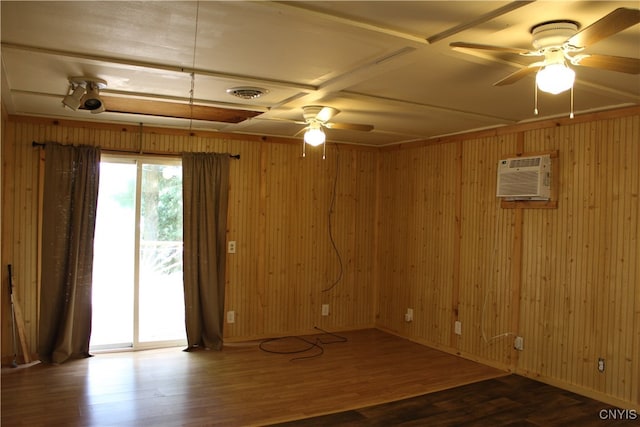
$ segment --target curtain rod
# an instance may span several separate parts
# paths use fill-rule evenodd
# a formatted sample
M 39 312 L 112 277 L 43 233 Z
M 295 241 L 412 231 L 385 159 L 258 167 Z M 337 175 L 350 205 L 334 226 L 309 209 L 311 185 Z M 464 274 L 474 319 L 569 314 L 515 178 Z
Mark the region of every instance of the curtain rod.
M 141 153 L 137 151 L 133 150 L 113 149 L 104 149 L 105 152 L 121 153 L 132 154 L 140 154 L 145 155 L 143 154 L 168 155 L 178 155 L 181 153 L 169 153 L 153 152 Z M 45 147 L 46 144 L 35 141 L 33 141 L 32 144 L 33 147 Z M 235 159 L 240 160 L 240 154 L 229 154 L 229 157 Z

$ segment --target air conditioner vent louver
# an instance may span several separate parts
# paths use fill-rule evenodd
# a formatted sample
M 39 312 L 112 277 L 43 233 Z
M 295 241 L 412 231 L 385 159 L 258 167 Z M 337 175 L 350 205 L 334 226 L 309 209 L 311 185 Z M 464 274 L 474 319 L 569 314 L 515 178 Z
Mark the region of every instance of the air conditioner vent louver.
M 510 158 L 501 160 L 498 165 L 497 188 L 497 197 L 503 197 L 509 200 L 550 200 L 550 185 L 551 181 L 550 172 L 550 158 L 547 154 L 542 156 Z
M 524 167 L 539 166 L 541 158 L 539 157 L 530 157 L 526 158 L 520 158 L 512 159 L 509 163 L 509 168 L 517 168 Z

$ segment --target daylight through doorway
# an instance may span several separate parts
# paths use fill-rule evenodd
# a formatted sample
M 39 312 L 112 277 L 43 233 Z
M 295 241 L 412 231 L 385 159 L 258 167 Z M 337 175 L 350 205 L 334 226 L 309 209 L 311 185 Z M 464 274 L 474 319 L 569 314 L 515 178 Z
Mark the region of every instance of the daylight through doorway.
M 126 348 L 153 348 L 186 344 L 182 265 L 182 170 L 180 160 L 155 160 L 126 157 L 103 157 L 100 167 L 100 179 L 94 253 L 93 291 L 92 300 L 93 305 L 91 350 Z

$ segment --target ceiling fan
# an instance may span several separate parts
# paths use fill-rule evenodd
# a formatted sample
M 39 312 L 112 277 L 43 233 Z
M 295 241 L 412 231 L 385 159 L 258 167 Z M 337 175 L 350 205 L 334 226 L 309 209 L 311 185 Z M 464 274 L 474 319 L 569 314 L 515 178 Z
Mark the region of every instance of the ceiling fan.
M 539 89 L 548 93 L 557 94 L 572 88 L 576 73 L 568 66 L 567 62 L 575 66 L 583 66 L 632 74 L 640 74 L 640 58 L 635 58 L 581 53 L 586 47 L 640 22 L 640 9 L 618 8 L 594 23 L 580 30 L 577 22 L 569 20 L 557 20 L 540 23 L 531 28 L 532 42 L 534 50 L 461 42 L 454 42 L 449 45 L 455 49 L 477 49 L 524 56 L 543 57 L 543 60 L 530 64 L 496 82 L 494 86 L 510 85 L 526 76 L 537 72 L 536 83 Z
M 313 146 L 318 146 L 325 143 L 326 137 L 323 128 L 332 129 L 363 131 L 371 131 L 374 127 L 371 125 L 337 122 L 331 122 L 331 119 L 341 111 L 336 108 L 318 105 L 310 105 L 302 107 L 303 111 L 303 121 L 294 121 L 294 123 L 306 125 L 299 133 L 304 131 L 303 154 L 304 158 L 306 154 L 305 149 L 306 144 Z M 322 157 L 325 158 L 324 152 Z

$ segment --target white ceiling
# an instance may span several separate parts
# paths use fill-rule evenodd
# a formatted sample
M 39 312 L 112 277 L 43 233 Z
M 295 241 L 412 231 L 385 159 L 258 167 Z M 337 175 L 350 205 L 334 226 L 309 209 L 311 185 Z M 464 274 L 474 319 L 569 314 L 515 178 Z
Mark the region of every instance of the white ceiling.
M 327 130 L 331 141 L 381 146 L 528 121 L 543 117 L 569 116 L 570 94 L 539 95 L 539 117 L 534 116 L 534 78 L 533 74 L 511 85 L 497 87 L 492 84 L 536 59 L 468 54 L 450 49 L 449 43 L 459 41 L 531 49 L 530 28 L 540 22 L 561 19 L 577 21 L 584 28 L 619 7 L 639 8 L 639 1 L 537 1 L 488 19 L 481 19 L 512 3 L 501 1 L 366 1 L 273 2 L 257 1 L 144 2 L 82 1 L 61 2 L 1 1 L 2 77 L 2 101 L 10 114 L 128 123 L 290 137 L 297 136 L 303 126 L 287 120 L 302 120 L 302 106 L 316 104 L 331 106 L 342 110 L 331 121 L 374 125 L 374 131 Z M 98 77 L 108 82 L 101 94 L 190 104 L 191 71 L 194 75 L 193 104 L 258 111 L 260 115 L 236 124 L 107 112 L 96 114 L 64 108 L 60 100 L 68 93 L 70 76 Z M 577 66 L 574 95 L 576 113 L 640 103 L 640 76 Z M 640 25 L 636 25 L 587 47 L 586 52 L 640 58 Z M 257 86 L 269 92 L 256 100 L 243 100 L 227 94 L 226 89 L 238 86 Z

